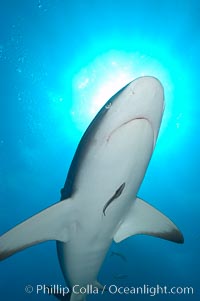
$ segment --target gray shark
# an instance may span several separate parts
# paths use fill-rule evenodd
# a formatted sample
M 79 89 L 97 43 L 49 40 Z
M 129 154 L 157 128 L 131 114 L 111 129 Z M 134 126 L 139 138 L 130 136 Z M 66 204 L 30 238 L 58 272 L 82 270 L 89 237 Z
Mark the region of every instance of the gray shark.
M 140 234 L 150 235 L 179 243 L 183 243 L 183 236 L 174 223 L 160 212 L 136 196 L 143 179 L 154 149 L 158 134 L 164 109 L 164 92 L 161 84 L 156 78 L 145 76 L 131 82 L 114 95 L 102 108 L 88 127 L 79 144 L 70 167 L 64 187 L 61 191 L 61 201 L 28 219 L 15 227 L 0 237 L 0 260 L 4 259 L 25 248 L 47 240 L 57 240 L 58 257 L 65 280 L 69 283 L 72 291 L 70 301 L 81 301 L 86 299 L 86 293 L 77 293 L 77 286 L 86 288 L 89 284 L 99 288 L 103 287 L 97 282 L 98 273 L 105 257 L 113 240 L 117 243 L 133 235 Z M 72 290 L 76 286 L 76 293 Z

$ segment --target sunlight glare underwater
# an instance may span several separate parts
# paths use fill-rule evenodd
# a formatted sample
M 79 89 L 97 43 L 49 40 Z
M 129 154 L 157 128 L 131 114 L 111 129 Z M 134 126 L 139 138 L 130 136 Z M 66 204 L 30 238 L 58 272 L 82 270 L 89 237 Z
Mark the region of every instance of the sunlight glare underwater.
M 70 105 L 70 118 L 73 125 L 73 135 L 77 135 L 82 134 L 100 109 L 108 99 L 129 82 L 140 76 L 153 76 L 159 79 L 164 87 L 165 95 L 165 110 L 160 133 L 159 149 L 166 148 L 166 138 L 168 147 L 178 140 L 184 138 L 188 127 L 189 117 L 188 101 L 189 88 L 190 86 L 188 73 L 179 61 L 161 48 L 154 47 L 154 50 L 144 52 L 130 52 L 111 50 L 97 56 L 83 67 L 73 76 L 72 89 L 72 96 L 73 100 Z M 65 99 L 60 96 L 58 103 L 62 103 Z M 162 141 L 163 132 L 165 132 L 165 137 Z M 69 119 L 67 123 L 69 126 Z

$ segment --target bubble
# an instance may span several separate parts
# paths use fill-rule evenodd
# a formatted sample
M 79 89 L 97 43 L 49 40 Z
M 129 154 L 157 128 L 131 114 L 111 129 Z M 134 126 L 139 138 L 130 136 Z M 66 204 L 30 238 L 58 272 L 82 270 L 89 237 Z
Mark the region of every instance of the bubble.
M 41 1 L 38 1 L 38 8 L 41 9 L 42 7 Z

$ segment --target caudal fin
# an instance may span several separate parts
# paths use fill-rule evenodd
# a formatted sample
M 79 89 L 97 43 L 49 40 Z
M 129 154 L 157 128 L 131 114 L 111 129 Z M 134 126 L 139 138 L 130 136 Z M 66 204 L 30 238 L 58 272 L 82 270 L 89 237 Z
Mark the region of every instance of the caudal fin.
M 85 301 L 86 299 L 86 295 L 85 294 L 81 294 L 80 292 L 80 294 L 74 293 L 72 293 L 70 299 L 70 301 Z

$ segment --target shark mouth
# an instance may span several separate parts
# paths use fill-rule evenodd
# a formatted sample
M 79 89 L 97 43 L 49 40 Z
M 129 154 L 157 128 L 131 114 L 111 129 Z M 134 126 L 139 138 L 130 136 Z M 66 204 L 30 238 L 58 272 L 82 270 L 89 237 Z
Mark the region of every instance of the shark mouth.
M 112 131 L 108 137 L 107 140 L 108 143 L 111 137 L 117 130 L 125 125 L 129 124 L 131 122 L 138 120 L 144 120 L 148 122 L 152 130 L 153 134 L 153 138 L 154 142 L 153 144 L 153 148 L 155 147 L 156 139 L 156 133 L 153 127 L 153 125 L 151 121 L 147 118 L 142 116 L 141 117 L 140 116 L 133 118 L 123 123 Z

